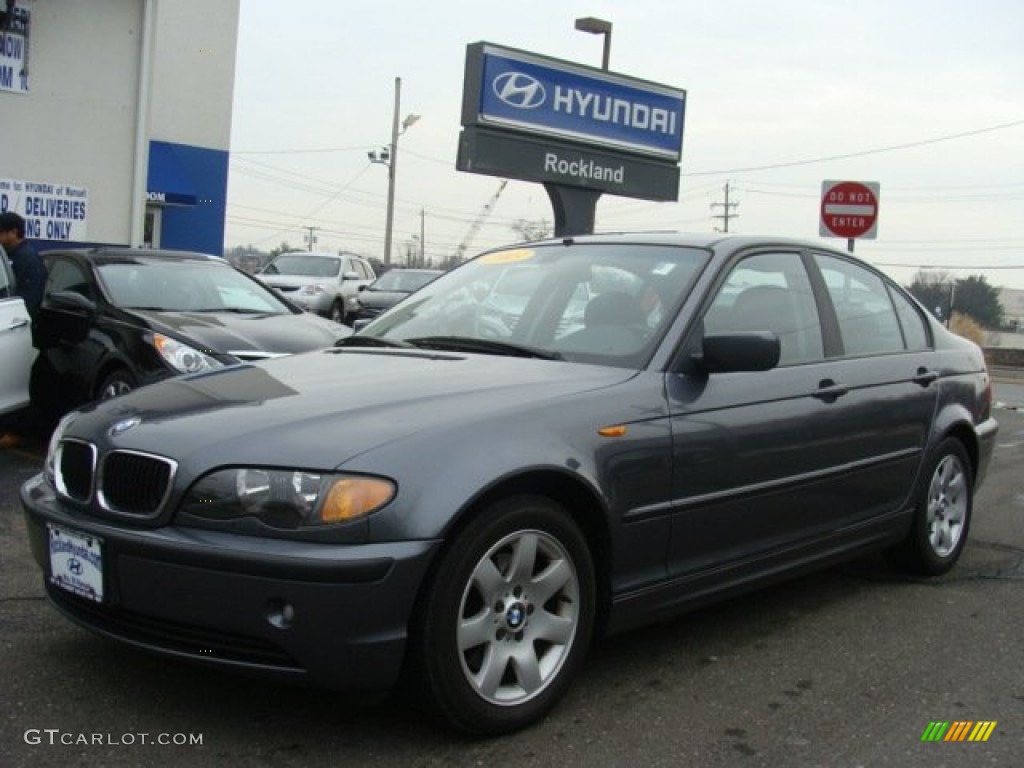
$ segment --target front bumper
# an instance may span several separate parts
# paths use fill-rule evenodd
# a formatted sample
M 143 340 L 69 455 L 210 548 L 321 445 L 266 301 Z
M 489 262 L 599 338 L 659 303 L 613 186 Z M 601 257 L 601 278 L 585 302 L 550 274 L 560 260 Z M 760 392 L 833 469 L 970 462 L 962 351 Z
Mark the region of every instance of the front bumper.
M 337 297 L 327 293 L 311 294 L 304 294 L 299 291 L 295 291 L 287 295 L 290 300 L 307 311 L 325 316 L 329 316 L 333 303 Z
M 153 529 L 132 528 L 94 520 L 63 505 L 40 475 L 25 484 L 20 493 L 33 555 L 43 572 L 49 599 L 68 618 L 99 633 L 157 653 L 256 674 L 332 688 L 384 690 L 396 683 L 404 654 L 408 621 L 419 589 L 438 542 L 418 541 L 362 545 L 338 545 L 263 539 L 175 526 Z M 48 523 L 102 539 L 103 603 L 75 596 L 50 582 Z

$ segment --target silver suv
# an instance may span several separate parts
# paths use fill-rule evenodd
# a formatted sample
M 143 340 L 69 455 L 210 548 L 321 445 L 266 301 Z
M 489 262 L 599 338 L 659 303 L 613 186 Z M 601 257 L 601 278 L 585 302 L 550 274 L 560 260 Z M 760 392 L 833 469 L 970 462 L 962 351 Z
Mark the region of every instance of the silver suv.
M 376 277 L 373 267 L 363 258 L 347 253 L 338 254 L 295 251 L 280 254 L 256 276 L 266 284 L 283 293 L 287 298 L 307 310 L 328 317 L 337 322 L 350 323 L 359 308 L 357 297 L 360 288 L 370 284 Z

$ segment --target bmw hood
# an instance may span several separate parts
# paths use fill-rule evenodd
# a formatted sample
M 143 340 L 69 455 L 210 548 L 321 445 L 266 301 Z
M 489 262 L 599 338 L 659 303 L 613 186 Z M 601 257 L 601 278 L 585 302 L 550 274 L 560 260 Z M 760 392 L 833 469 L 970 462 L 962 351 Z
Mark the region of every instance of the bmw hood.
M 66 435 L 107 435 L 114 446 L 170 456 L 198 471 L 224 462 L 329 469 L 376 447 L 429 429 L 439 434 L 454 428 L 486 429 L 494 419 L 510 418 L 550 401 L 562 407 L 576 394 L 613 385 L 637 375 L 633 370 L 552 361 L 452 353 L 338 348 L 167 380 L 91 406 L 78 413 Z M 139 423 L 127 432 L 113 435 L 112 426 L 128 419 Z
M 352 334 L 350 328 L 309 313 L 285 314 L 197 312 L 152 312 L 134 311 L 152 330 L 169 335 L 198 349 L 210 350 L 215 354 L 229 354 L 242 360 L 303 352 L 332 346 L 336 340 Z

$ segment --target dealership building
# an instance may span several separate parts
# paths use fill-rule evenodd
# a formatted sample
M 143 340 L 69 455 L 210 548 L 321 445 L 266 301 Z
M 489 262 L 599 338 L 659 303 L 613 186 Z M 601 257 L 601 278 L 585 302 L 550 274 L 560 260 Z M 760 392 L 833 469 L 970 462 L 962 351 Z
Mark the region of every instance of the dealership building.
M 240 0 L 17 0 L 0 4 L 0 113 L 3 127 L 0 142 L 0 210 L 16 211 L 27 220 L 27 236 L 40 251 L 58 247 L 88 245 L 142 245 L 222 254 L 223 246 L 232 104 Z

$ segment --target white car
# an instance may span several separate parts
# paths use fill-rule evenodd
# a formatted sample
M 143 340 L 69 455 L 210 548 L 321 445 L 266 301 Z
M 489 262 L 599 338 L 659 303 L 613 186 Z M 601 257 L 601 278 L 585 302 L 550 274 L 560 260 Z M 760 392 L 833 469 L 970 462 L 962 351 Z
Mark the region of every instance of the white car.
M 4 363 L 0 368 L 0 415 L 8 414 L 29 406 L 29 377 L 35 354 L 31 336 L 31 322 L 23 300 L 14 294 L 14 279 L 12 269 L 4 251 L 0 247 L 0 358 Z
M 287 298 L 306 310 L 330 318 L 336 322 L 350 324 L 360 308 L 357 297 L 361 288 L 367 286 L 377 278 L 371 265 L 365 259 L 348 253 L 336 254 L 295 251 L 280 254 L 255 277 L 279 291 Z

